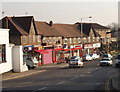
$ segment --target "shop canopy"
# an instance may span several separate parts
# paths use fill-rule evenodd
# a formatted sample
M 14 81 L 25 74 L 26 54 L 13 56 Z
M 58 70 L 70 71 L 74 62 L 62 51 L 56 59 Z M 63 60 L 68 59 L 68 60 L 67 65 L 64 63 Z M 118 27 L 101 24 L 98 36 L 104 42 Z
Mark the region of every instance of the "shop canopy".
M 71 48 L 71 50 L 75 50 L 82 49 L 81 47 L 77 48 Z
M 54 51 L 59 51 L 64 49 L 62 48 L 58 48 L 54 49 Z
M 44 50 L 33 50 L 41 54 L 43 54 L 50 53 L 48 51 Z

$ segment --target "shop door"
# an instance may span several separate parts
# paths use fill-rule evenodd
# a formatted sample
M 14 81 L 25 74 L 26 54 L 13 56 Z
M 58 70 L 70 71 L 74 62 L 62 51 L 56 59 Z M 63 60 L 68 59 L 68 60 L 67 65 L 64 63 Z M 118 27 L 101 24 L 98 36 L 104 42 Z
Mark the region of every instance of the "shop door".
M 45 51 L 49 52 L 45 54 L 43 54 L 43 60 L 44 64 L 47 64 L 52 63 L 52 50 L 50 49 Z

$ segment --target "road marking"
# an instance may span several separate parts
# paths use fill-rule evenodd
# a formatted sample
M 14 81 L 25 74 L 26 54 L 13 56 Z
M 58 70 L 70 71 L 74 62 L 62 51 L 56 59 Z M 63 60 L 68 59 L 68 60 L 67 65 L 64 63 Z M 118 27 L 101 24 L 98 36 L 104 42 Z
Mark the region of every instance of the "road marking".
M 22 84 L 27 84 L 33 82 L 31 81 L 29 82 L 19 83 L 21 84 L 24 85 Z
M 87 72 L 87 74 L 91 73 L 92 72 Z
M 36 90 L 43 90 L 47 88 L 48 87 L 43 87 L 39 89 Z
M 41 71 L 37 71 L 32 73 L 21 75 L 13 77 L 2 79 L 4 81 L 14 79 L 20 78 L 31 75 L 36 74 L 41 72 L 45 72 L 47 70 L 39 70 Z M 29 71 L 29 70 L 28 69 L 28 71 Z
M 73 80 L 79 78 L 79 76 L 77 76 L 72 78 L 69 80 Z
M 80 75 L 81 77 L 86 75 Z
M 58 83 L 55 85 L 59 85 L 66 82 L 67 81 L 63 81 Z

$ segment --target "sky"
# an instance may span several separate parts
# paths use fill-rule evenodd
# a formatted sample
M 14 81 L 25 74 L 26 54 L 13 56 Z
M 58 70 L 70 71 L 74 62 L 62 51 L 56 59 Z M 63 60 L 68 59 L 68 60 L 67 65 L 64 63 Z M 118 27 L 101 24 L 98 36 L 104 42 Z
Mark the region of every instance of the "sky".
M 83 0 L 85 1 L 80 1 L 80 2 L 75 0 L 67 1 L 57 1 L 57 2 L 53 0 L 51 2 L 47 0 L 42 1 L 44 0 L 39 1 L 35 0 L 33 1 L 21 0 L 18 2 L 17 2 L 14 0 L 3 0 L 2 3 L 2 8 L 0 4 L 1 12 L 3 12 L 4 12 L 4 16 L 34 16 L 35 20 L 40 21 L 44 21 L 48 22 L 52 20 L 54 24 L 55 23 L 62 23 L 73 24 L 77 22 L 81 22 L 81 17 L 82 18 L 84 18 L 82 21 L 83 22 L 92 22 L 99 23 L 106 26 L 106 25 L 110 24 L 114 22 L 117 23 L 118 21 L 118 1 L 116 0 L 111 0 L 104 2 L 104 0 L 102 1 L 96 1 L 92 0 L 91 2 L 89 1 Z M 3 16 L 2 13 L 1 13 L 0 18 L 4 17 Z M 87 17 L 92 16 L 92 18 L 90 19 Z M 26 13 L 27 11 L 27 15 Z

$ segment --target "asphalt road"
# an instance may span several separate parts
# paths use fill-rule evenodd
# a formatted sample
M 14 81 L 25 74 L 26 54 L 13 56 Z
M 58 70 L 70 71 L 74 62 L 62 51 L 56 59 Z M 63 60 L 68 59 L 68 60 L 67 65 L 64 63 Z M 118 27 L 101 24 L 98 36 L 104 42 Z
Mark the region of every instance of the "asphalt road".
M 115 67 L 114 63 L 113 66 L 99 66 L 99 60 L 94 60 L 96 61 L 90 61 L 84 62 L 84 67 L 82 68 L 69 68 L 68 65 L 64 64 L 62 64 L 58 66 L 46 67 L 42 67 L 38 69 L 46 69 L 46 71 L 41 73 L 39 73 L 32 75 L 16 79 L 9 80 L 5 81 L 4 80 L 2 84 L 3 90 L 3 91 L 8 90 L 28 90 L 32 92 L 36 92 L 42 90 L 103 90 L 110 90 L 109 85 L 108 79 L 118 71 Z

